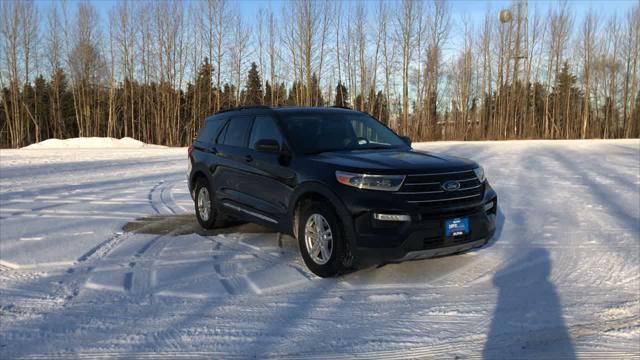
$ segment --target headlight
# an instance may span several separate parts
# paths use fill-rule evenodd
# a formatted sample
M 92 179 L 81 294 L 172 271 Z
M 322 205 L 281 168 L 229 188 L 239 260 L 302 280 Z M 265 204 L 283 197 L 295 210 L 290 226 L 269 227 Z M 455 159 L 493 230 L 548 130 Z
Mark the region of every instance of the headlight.
M 473 170 L 479 181 L 482 183 L 486 180 L 484 170 L 482 166 L 478 167 Z
M 386 191 L 397 191 L 401 186 L 405 178 L 405 175 L 379 175 L 359 174 L 340 171 L 336 171 L 336 178 L 339 183 L 345 185 L 362 189 Z

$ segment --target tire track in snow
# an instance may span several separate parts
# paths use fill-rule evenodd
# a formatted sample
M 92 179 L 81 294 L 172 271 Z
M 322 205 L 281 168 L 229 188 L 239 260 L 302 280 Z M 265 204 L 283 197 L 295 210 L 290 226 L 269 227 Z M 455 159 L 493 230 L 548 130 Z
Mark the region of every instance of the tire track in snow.
M 99 244 L 78 258 L 77 261 L 81 263 L 87 261 L 90 257 L 94 256 L 94 254 L 98 256 L 98 259 L 105 256 L 122 242 L 131 235 L 127 233 L 118 232 L 118 233 Z
M 160 194 L 160 198 L 162 202 L 172 214 L 176 214 L 180 212 L 175 209 L 176 208 L 182 209 L 177 204 L 172 193 L 173 187 L 177 184 L 183 181 L 176 181 L 168 182 L 162 188 Z
M 179 228 L 164 235 L 158 235 L 146 241 L 142 247 L 132 255 L 133 260 L 129 262 L 130 271 L 126 272 L 123 277 L 122 288 L 124 292 L 131 293 L 148 294 L 152 293 L 157 276 L 152 274 L 156 270 L 149 270 L 154 268 L 155 257 L 162 252 L 164 248 L 170 244 L 174 235 L 179 232 Z M 108 257 L 108 254 L 117 247 L 124 241 L 134 235 L 130 233 L 116 233 L 115 235 L 97 245 L 79 258 L 77 263 L 84 263 L 89 260 L 96 264 Z M 166 193 L 176 181 L 171 182 L 163 179 L 153 185 L 147 194 L 148 202 L 157 214 L 161 214 L 164 208 L 174 215 L 176 212 L 171 207 L 166 198 Z M 91 287 L 91 273 L 93 273 L 94 267 L 89 267 L 84 281 L 80 281 L 83 288 Z M 152 259 L 150 262 L 144 259 Z
M 182 208 L 176 204 L 171 194 L 171 190 L 174 185 L 183 181 L 184 180 L 173 180 L 163 179 L 154 185 L 150 190 L 147 197 L 149 203 L 154 211 L 158 214 L 176 214 L 182 212 L 175 210 Z
M 153 210 L 158 214 L 161 214 L 161 212 L 155 204 L 153 199 L 153 195 L 156 190 L 164 181 L 165 180 L 161 180 L 161 181 L 157 183 L 152 187 L 148 193 L 148 201 Z

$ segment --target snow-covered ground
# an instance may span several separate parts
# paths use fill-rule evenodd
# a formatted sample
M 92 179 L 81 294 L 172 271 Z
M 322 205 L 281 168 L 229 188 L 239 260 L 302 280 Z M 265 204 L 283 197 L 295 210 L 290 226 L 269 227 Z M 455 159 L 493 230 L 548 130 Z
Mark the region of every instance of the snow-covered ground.
M 640 356 L 640 141 L 540 141 L 415 144 L 416 148 L 468 156 L 483 164 L 500 200 L 497 236 L 484 248 L 461 255 L 370 268 L 335 279 L 320 279 L 305 270 L 293 239 L 254 225 L 241 225 L 218 231 L 203 232 L 195 223 L 185 181 L 186 149 L 164 148 L 114 149 L 0 150 L 0 358 L 37 357 L 253 357 L 461 357 L 484 355 L 491 358 L 600 356 L 629 357 Z

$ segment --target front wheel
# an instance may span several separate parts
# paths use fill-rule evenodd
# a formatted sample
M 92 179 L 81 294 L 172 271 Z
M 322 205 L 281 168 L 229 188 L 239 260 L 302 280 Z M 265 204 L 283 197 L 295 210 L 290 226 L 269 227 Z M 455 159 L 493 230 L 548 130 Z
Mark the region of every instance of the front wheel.
M 309 206 L 301 209 L 298 226 L 298 240 L 301 254 L 306 265 L 313 273 L 321 277 L 329 277 L 334 276 L 343 270 L 343 262 L 345 255 L 345 251 L 344 232 L 333 209 L 325 203 L 315 202 Z

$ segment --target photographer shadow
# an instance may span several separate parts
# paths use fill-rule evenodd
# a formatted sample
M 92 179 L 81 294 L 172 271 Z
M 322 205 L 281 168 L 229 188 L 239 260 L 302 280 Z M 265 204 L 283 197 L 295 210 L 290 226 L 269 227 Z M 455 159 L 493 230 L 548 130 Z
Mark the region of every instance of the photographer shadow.
M 542 248 L 536 248 L 530 250 L 524 258 L 517 259 L 496 273 L 493 279 L 493 283 L 499 290 L 497 304 L 483 353 L 483 357 L 489 359 L 502 359 L 528 357 L 542 357 L 570 359 L 576 358 L 572 341 L 562 315 L 562 306 L 554 285 L 549 278 L 551 271 L 551 262 L 548 251 Z

